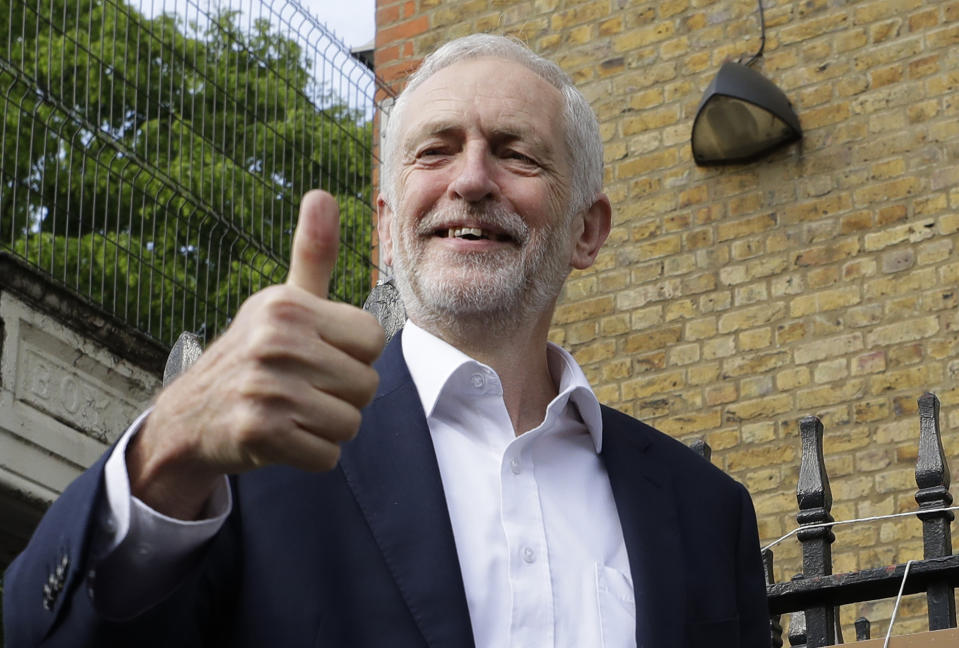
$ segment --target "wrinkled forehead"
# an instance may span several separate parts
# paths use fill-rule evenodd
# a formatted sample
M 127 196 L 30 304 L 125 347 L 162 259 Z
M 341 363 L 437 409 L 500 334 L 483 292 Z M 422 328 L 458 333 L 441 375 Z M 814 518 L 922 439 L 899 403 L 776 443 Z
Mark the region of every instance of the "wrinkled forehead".
M 507 132 L 512 131 L 529 133 L 533 137 L 551 141 L 559 138 L 558 144 L 562 141 L 563 113 L 563 96 L 558 89 L 524 65 L 507 59 L 484 57 L 460 61 L 441 69 L 410 90 L 404 98 L 404 106 L 399 116 L 401 123 L 397 124 L 401 142 L 420 135 L 422 130 L 446 129 L 460 123 Z

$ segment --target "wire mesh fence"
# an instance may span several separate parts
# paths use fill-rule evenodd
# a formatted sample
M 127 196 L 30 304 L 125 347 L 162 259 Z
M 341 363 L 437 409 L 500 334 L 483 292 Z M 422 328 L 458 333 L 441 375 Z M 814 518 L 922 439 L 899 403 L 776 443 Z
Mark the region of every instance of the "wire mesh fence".
M 152 337 L 168 345 L 184 329 L 209 338 L 223 328 L 248 294 L 285 277 L 300 195 L 318 186 L 337 196 L 341 211 L 341 251 L 331 284 L 332 296 L 360 304 L 371 286 L 371 256 L 374 99 L 380 85 L 371 71 L 295 0 L 253 3 L 241 12 L 193 0 L 10 0 L 0 11 L 0 246 Z

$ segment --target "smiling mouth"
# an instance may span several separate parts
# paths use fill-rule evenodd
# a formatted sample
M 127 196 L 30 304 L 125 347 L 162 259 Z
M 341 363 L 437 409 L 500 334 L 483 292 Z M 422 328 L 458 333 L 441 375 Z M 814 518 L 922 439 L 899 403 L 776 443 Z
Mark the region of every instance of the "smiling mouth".
M 505 234 L 488 231 L 477 227 L 453 227 L 445 229 L 437 230 L 435 235 L 447 238 L 455 238 L 472 241 L 485 240 L 491 240 L 499 242 L 511 242 L 512 238 Z

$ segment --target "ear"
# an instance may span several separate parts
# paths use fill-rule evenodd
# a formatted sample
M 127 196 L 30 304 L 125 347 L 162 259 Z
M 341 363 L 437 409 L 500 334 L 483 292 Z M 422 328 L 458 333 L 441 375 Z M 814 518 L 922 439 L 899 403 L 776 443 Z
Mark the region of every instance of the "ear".
M 611 229 L 611 203 L 605 194 L 599 193 L 590 207 L 575 218 L 581 219 L 581 227 L 577 226 L 573 230 L 575 236 L 571 265 L 575 269 L 584 269 L 590 267 L 594 262 Z
M 394 212 L 385 199 L 381 192 L 377 198 L 376 206 L 377 208 L 377 231 L 379 242 L 379 260 L 381 265 L 392 266 L 392 255 L 393 247 L 392 228 Z

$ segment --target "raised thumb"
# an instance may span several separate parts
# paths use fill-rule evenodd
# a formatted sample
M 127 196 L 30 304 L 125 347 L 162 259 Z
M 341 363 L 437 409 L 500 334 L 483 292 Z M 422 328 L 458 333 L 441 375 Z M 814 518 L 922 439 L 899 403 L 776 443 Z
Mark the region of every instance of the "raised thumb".
M 323 298 L 328 297 L 330 279 L 336 262 L 339 237 L 339 212 L 337 203 L 333 196 L 322 190 L 313 190 L 306 193 L 301 200 L 298 223 L 294 235 L 287 284 L 296 286 Z

